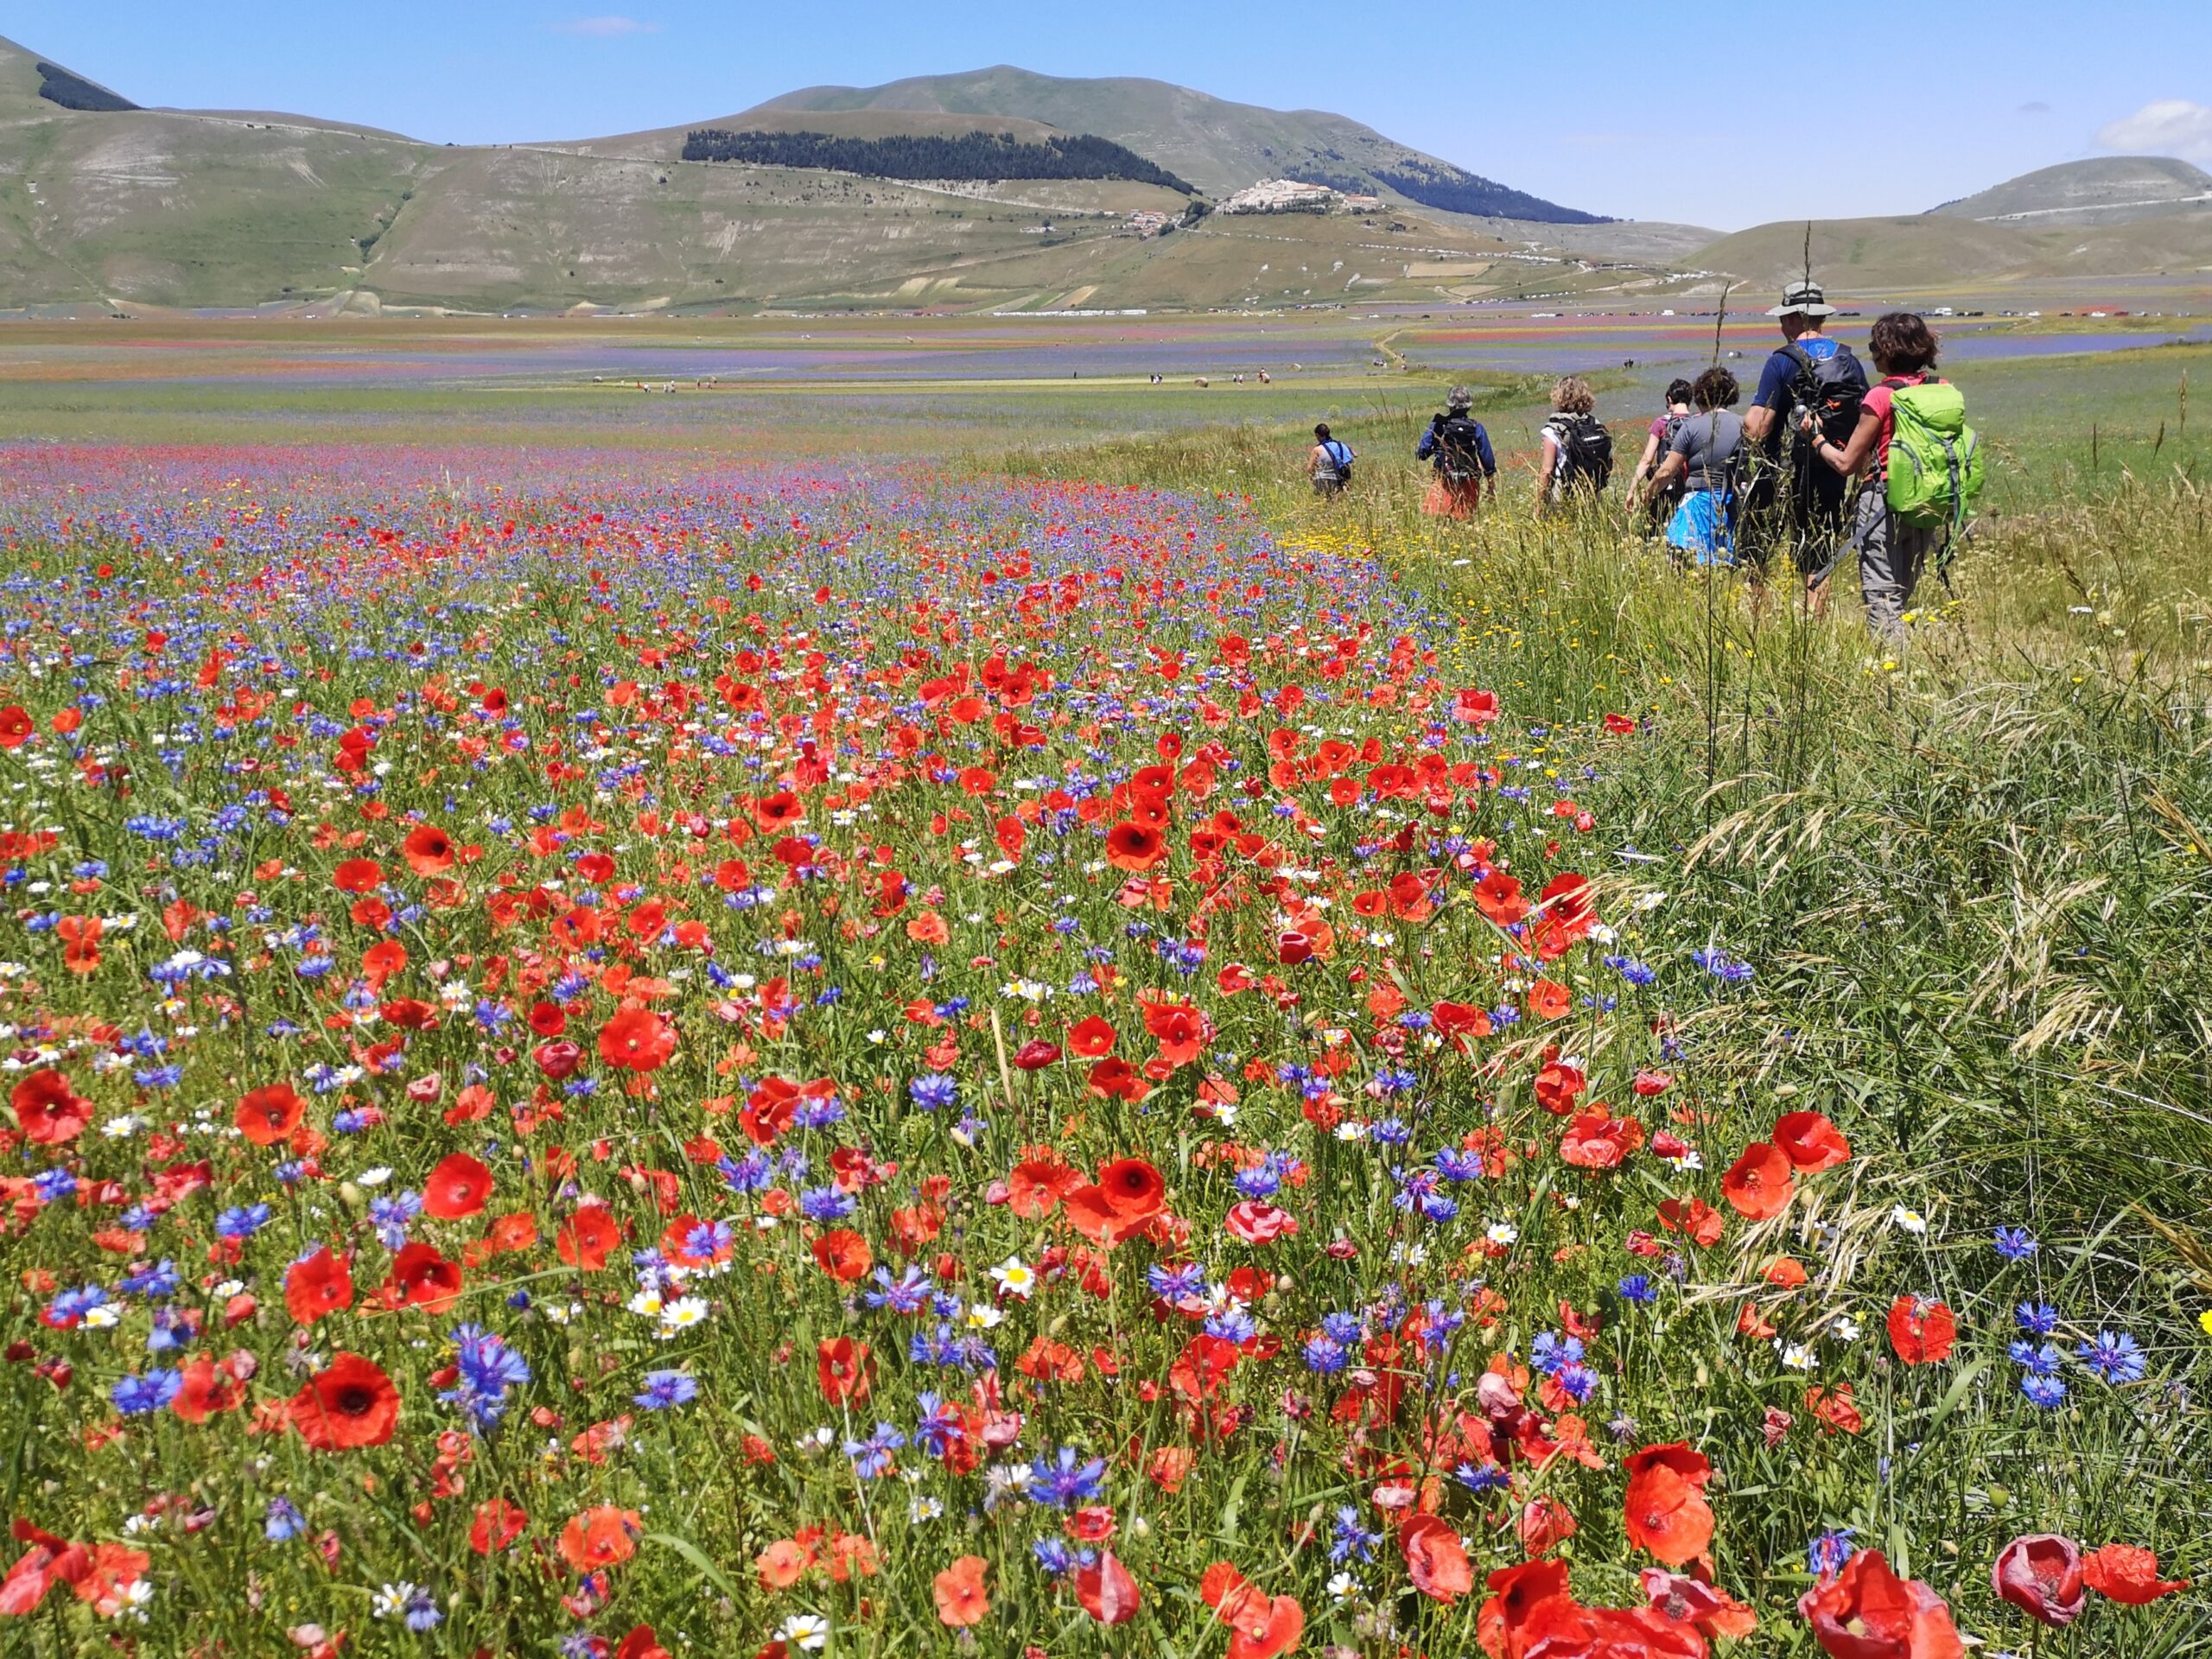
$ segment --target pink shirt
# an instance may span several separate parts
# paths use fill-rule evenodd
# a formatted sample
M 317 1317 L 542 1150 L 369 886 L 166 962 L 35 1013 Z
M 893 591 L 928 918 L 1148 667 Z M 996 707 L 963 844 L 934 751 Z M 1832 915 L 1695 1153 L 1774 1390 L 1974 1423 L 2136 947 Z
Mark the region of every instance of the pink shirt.
M 1889 379 L 1872 387 L 1862 402 L 1862 410 L 1876 415 L 1879 422 L 1877 441 L 1872 458 L 1875 475 L 1885 478 L 1888 461 L 1895 431 L 1894 387 Z M 1903 385 L 1923 385 L 1939 378 L 1930 372 L 1893 378 Z

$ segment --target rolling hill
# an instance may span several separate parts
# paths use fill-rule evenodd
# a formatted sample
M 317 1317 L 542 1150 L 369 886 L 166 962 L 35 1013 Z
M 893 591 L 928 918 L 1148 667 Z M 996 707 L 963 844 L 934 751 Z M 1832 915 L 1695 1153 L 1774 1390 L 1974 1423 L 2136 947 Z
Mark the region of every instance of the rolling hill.
M 780 108 L 605 138 L 479 147 L 435 146 L 386 132 L 298 116 L 149 109 L 14 43 L 0 40 L 0 306 L 458 310 L 759 307 L 1190 307 L 1438 296 L 1487 289 L 1481 274 L 1508 248 L 1484 222 L 1413 208 L 1401 191 L 1390 219 L 1217 219 L 1160 236 L 1140 236 L 1128 216 L 1146 209 L 1179 221 L 1187 197 L 1158 181 L 1087 179 L 914 182 L 784 165 L 682 161 L 687 133 L 702 126 L 869 140 L 965 140 L 979 130 L 1033 148 L 1089 135 L 1121 143 L 1173 174 L 1173 156 L 1198 156 L 1207 188 L 1233 188 L 1306 164 L 1338 170 L 1355 188 L 1394 170 L 1454 188 L 1501 191 L 1498 204 L 1581 221 L 1556 228 L 1595 236 L 1606 223 L 1490 185 L 1337 117 L 1251 110 L 1153 82 L 1073 82 L 1002 70 L 866 93 L 794 95 L 801 104 L 886 102 L 886 107 Z M 976 107 L 895 109 L 899 101 Z
M 1812 255 L 1815 271 L 1839 291 L 1862 293 L 1927 291 L 1967 283 L 2009 283 L 2064 277 L 2106 277 L 2212 269 L 2212 177 L 2185 162 L 2169 158 L 2115 157 L 2072 162 L 2031 173 L 1915 216 L 1813 222 Z M 1692 264 L 1762 287 L 1778 287 L 1803 271 L 1806 226 L 1802 220 L 1764 225 L 1717 240 L 1692 255 Z
M 2145 218 L 2212 210 L 2212 175 L 2184 161 L 2171 158 L 2131 156 L 2074 162 L 2031 172 L 1982 192 L 1930 210 L 1935 215 L 1991 222 L 2035 225 L 2107 225 L 2133 222 Z
M 1313 111 L 1283 111 L 1228 101 L 1164 82 L 1138 78 L 1064 79 L 1001 66 L 967 73 L 910 78 L 873 88 L 815 87 L 784 95 L 734 119 L 741 124 L 753 116 L 895 111 L 938 115 L 988 115 L 1032 120 L 1064 132 L 1096 134 L 1135 149 L 1218 198 L 1269 176 L 1304 178 L 1439 211 L 1535 223 L 1586 225 L 1605 222 L 1601 216 L 1559 206 L 1490 181 L 1402 144 L 1343 116 Z

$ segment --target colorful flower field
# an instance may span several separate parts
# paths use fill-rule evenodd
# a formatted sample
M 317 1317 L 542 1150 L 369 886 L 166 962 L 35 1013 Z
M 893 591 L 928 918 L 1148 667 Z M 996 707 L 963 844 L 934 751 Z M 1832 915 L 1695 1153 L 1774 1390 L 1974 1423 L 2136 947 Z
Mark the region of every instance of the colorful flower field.
M 1789 1070 L 1717 1087 L 1702 1037 L 1765 970 L 1673 903 L 1681 849 L 1627 844 L 1625 779 L 1669 733 L 1636 709 L 1567 730 L 1515 706 L 1480 642 L 1365 555 L 1281 541 L 1243 507 L 1106 487 L 663 469 L 303 451 L 15 453 L 1 498 L 2 1021 L 9 1560 L 0 1587 L 0 1649 L 41 1654 L 1198 1654 L 1662 1659 L 1734 1652 L 1879 1659 L 2201 1651 L 2204 1541 L 2069 1472 L 2107 1447 L 2198 1447 L 2199 1306 L 2076 1295 L 2036 1217 L 1945 1206 L 1883 1110 Z

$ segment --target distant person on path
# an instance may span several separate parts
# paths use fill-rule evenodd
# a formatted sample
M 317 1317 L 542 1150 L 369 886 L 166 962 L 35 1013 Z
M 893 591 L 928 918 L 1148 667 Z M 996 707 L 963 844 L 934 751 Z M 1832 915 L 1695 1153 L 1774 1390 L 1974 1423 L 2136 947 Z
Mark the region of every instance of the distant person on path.
M 1847 442 L 1856 425 L 1867 385 L 1865 370 L 1849 348 L 1825 335 L 1826 321 L 1835 314 L 1819 284 L 1808 281 L 1789 285 L 1780 305 L 1767 314 L 1777 321 L 1785 343 L 1770 354 L 1744 420 L 1753 465 L 1745 505 L 1745 543 L 1747 556 L 1763 569 L 1777 549 L 1788 547 L 1816 611 L 1826 607 L 1827 580 L 1843 544 L 1845 485 L 1831 468 L 1816 464 L 1803 438 L 1801 411 L 1812 413 L 1821 434 L 1834 442 Z M 1784 454 L 1785 438 L 1798 436 Z
M 1315 443 L 1308 456 L 1308 472 L 1316 495 L 1331 498 L 1342 493 L 1349 482 L 1356 456 L 1350 446 L 1332 437 L 1329 425 L 1324 422 L 1314 428 Z
M 1611 436 L 1594 416 L 1594 392 L 1585 378 L 1569 375 L 1556 382 L 1552 390 L 1553 411 L 1541 429 L 1541 454 L 1537 487 L 1538 512 L 1558 505 L 1577 493 L 1593 497 L 1606 486 L 1612 471 Z
M 1694 388 L 1690 380 L 1677 378 L 1666 390 L 1663 413 L 1651 423 L 1645 444 L 1632 478 L 1629 498 L 1631 508 L 1641 503 L 1648 511 L 1649 534 L 1662 534 L 1682 493 L 1680 481 L 1662 487 L 1655 477 L 1670 450 L 1676 433 L 1694 412 Z
M 1471 415 L 1472 396 L 1467 386 L 1454 386 L 1447 396 L 1447 410 L 1435 416 L 1417 447 L 1416 461 L 1431 461 L 1433 474 L 1423 503 L 1424 513 L 1464 520 L 1473 517 L 1480 505 L 1485 480 L 1495 489 L 1496 463 L 1491 442 L 1484 427 Z
M 1680 422 L 1654 480 L 1655 496 L 1679 487 L 1681 495 L 1667 526 L 1667 543 L 1683 559 L 1699 564 L 1733 565 L 1738 471 L 1745 423 L 1733 410 L 1741 391 L 1732 373 L 1716 365 L 1700 375 L 1690 394 L 1699 412 Z
M 1851 545 L 1857 549 L 1868 626 L 1886 644 L 1904 642 L 1904 620 L 1932 552 L 1948 553 L 1952 538 L 1965 532 L 1968 513 L 1979 494 L 1983 470 L 1976 435 L 1964 424 L 1964 398 L 1934 372 L 1939 342 L 1918 315 L 1897 313 L 1881 317 L 1873 327 L 1869 349 L 1882 379 L 1866 392 L 1848 443 L 1838 444 L 1819 430 L 1816 419 L 1808 415 L 1802 429 L 1808 448 L 1838 480 L 1861 479 L 1852 517 Z

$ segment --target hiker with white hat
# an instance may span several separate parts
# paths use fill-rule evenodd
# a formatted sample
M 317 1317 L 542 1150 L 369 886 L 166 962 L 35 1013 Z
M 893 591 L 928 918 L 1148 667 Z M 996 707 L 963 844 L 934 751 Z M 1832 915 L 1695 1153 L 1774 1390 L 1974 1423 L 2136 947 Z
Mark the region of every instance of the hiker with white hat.
M 1744 437 L 1753 453 L 1754 467 L 1745 505 L 1744 552 L 1761 565 L 1779 547 L 1788 546 L 1816 608 L 1826 605 L 1827 582 L 1844 539 L 1846 485 L 1832 468 L 1814 461 L 1812 443 L 1802 436 L 1808 418 L 1815 437 L 1839 443 L 1850 441 L 1869 385 L 1864 368 L 1848 347 L 1826 336 L 1826 323 L 1836 312 L 1819 284 L 1808 279 L 1788 285 L 1780 305 L 1767 313 L 1778 322 L 1784 343 L 1769 357 L 1744 423 Z

